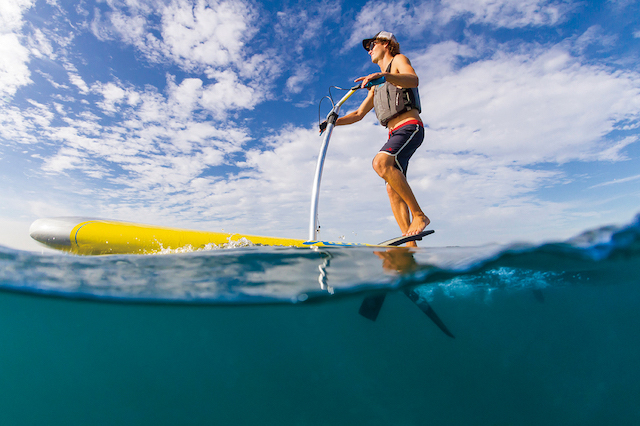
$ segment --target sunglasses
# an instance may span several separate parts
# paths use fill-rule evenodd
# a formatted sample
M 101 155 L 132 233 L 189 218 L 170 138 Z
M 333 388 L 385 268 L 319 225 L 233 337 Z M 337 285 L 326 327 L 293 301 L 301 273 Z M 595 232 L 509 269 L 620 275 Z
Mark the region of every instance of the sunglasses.
M 376 40 L 374 40 L 370 42 L 368 46 L 367 51 L 369 51 L 370 52 L 374 47 L 377 42 L 378 44 L 378 41 Z

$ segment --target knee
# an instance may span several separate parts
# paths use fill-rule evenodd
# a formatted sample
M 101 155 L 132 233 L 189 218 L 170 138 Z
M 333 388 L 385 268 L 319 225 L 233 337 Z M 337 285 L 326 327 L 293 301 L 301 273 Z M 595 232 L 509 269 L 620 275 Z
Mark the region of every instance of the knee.
M 373 168 L 379 176 L 384 178 L 388 171 L 389 166 L 388 163 L 388 159 L 389 157 L 383 154 L 379 154 L 374 157 L 372 164 Z

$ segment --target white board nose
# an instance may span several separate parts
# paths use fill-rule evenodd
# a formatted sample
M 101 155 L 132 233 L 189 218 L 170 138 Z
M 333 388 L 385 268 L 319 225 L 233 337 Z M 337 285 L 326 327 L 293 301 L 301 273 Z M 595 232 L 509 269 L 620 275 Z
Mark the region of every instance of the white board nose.
M 71 246 L 70 233 L 77 224 L 87 220 L 82 218 L 74 217 L 59 217 L 57 218 L 44 218 L 36 220 L 30 227 L 29 233 L 32 238 L 39 242 L 48 245 Z

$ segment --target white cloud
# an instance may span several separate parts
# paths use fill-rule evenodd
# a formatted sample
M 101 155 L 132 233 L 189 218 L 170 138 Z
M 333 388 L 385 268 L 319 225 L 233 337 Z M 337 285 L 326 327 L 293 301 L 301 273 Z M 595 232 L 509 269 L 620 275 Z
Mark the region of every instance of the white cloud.
M 417 3 L 407 4 L 402 1 L 389 2 L 380 0 L 370 0 L 358 13 L 352 34 L 347 45 L 360 44 L 362 39 L 372 37 L 378 32 L 382 30 L 390 31 L 396 33 L 400 31 L 407 31 L 408 33 L 419 34 L 426 27 L 433 24 L 436 14 L 436 4 L 432 2 L 422 1 Z
M 477 59 L 482 55 L 477 49 L 466 44 L 461 44 L 454 41 L 446 41 L 429 46 L 426 50 L 416 52 L 416 54 L 408 53 L 413 67 L 419 69 L 420 81 L 424 83 L 453 74 L 460 68 L 459 62 L 464 59 Z
M 540 162 L 562 163 L 573 160 L 618 160 L 622 158 L 620 151 L 624 146 L 603 138 L 615 129 L 616 123 L 640 119 L 640 76 L 634 73 L 620 73 L 596 66 L 583 65 L 565 51 L 556 48 L 544 51 L 534 51 L 529 54 L 496 53 L 492 58 L 478 61 L 452 73 L 424 82 L 421 92 L 423 100 L 423 116 L 432 128 L 432 137 L 437 146 L 442 146 L 448 152 L 467 152 L 481 154 L 501 163 L 532 164 Z M 419 56 L 412 61 L 420 76 L 422 66 L 428 69 L 427 61 L 433 60 L 433 54 L 427 51 L 423 57 Z
M 151 62 L 170 61 L 188 72 L 203 73 L 214 82 L 208 85 L 197 79 L 186 80 L 181 85 L 183 95 L 190 90 L 191 102 L 196 102 L 216 119 L 225 119 L 228 112 L 241 109 L 251 109 L 268 96 L 269 79 L 281 72 L 274 60 L 268 58 L 268 54 L 261 52 L 254 55 L 247 45 L 257 30 L 255 23 L 257 16 L 254 5 L 240 0 L 201 0 L 194 2 L 183 0 L 174 0 L 165 5 L 158 3 L 124 5 L 110 2 L 112 10 L 104 16 L 98 11 L 91 26 L 94 35 L 103 40 L 114 36 L 136 47 Z
M 205 119 L 207 96 L 210 102 L 239 95 L 239 91 L 222 95 L 215 93 L 215 85 L 204 87 L 200 79 L 190 78 L 178 83 L 170 75 L 165 95 L 150 86 L 143 90 L 116 82 L 94 84 L 89 88 L 92 97 L 97 96 L 101 99 L 93 104 L 80 103 L 73 99 L 45 104 L 30 100 L 31 107 L 22 109 L 0 105 L 0 137 L 5 145 L 30 144 L 31 158 L 38 160 L 42 173 L 58 175 L 54 182 L 60 182 L 60 186 L 73 187 L 75 193 L 90 192 L 94 206 L 105 203 L 121 205 L 111 209 L 115 214 L 130 202 L 140 207 L 146 205 L 165 214 L 172 212 L 179 214 L 182 207 L 172 208 L 178 201 L 195 204 L 188 209 L 203 209 L 201 200 L 209 193 L 201 193 L 193 182 L 209 181 L 208 170 L 219 166 L 233 164 L 231 156 L 239 152 L 249 139 L 247 130 L 230 122 L 217 123 Z M 246 102 L 247 97 L 234 100 L 240 107 L 250 107 Z M 210 107 L 218 114 L 226 113 L 222 106 Z M 227 78 L 232 82 L 235 77 L 231 73 Z M 95 190 L 97 186 L 110 190 Z
M 91 26 L 93 33 L 102 40 L 115 37 L 134 46 L 152 62 L 169 59 L 186 70 L 202 70 L 208 67 L 219 68 L 239 65 L 245 58 L 245 43 L 256 33 L 252 23 L 257 19 L 252 5 L 241 0 L 199 0 L 195 2 L 184 0 L 174 0 L 165 4 L 159 2 L 123 4 L 109 1 L 110 11 L 104 15 L 97 10 Z
M 265 94 L 256 88 L 243 84 L 238 78 L 236 74 L 230 71 L 222 71 L 212 75 L 218 82 L 206 86 L 203 91 L 202 98 L 202 106 L 209 111 L 217 118 L 224 118 L 228 112 L 239 109 L 251 109 L 264 98 Z
M 55 57 L 54 49 L 50 41 L 41 30 L 36 28 L 33 33 L 29 38 L 29 48 L 32 55 L 39 58 L 45 57 L 49 58 L 54 59 Z
M 81 94 L 85 95 L 89 93 L 89 87 L 80 75 L 76 67 L 69 63 L 68 62 L 65 66 L 69 77 L 69 81 L 78 88 Z
M 119 109 L 117 105 L 126 100 L 128 93 L 131 89 L 126 90 L 114 83 L 110 82 L 105 84 L 99 83 L 95 83 L 92 87 L 92 92 L 101 94 L 104 100 L 97 102 L 97 106 L 101 108 L 105 113 L 109 114 L 117 112 Z
M 440 13 L 440 18 L 447 22 L 457 17 L 466 17 L 468 23 L 479 23 L 491 25 L 496 27 L 515 28 L 530 26 L 552 26 L 562 21 L 573 8 L 572 1 L 523 0 L 442 0 L 443 9 Z
M 162 17 L 162 37 L 166 54 L 187 68 L 198 68 L 202 66 L 224 67 L 242 61 L 245 41 L 250 40 L 256 30 L 250 24 L 255 18 L 252 5 L 239 1 L 198 1 L 195 5 L 190 1 L 184 1 L 174 0 L 161 11 Z
M 30 72 L 28 67 L 29 57 L 29 51 L 26 47 L 22 45 L 18 35 L 16 32 L 20 30 L 23 24 L 22 17 L 23 12 L 33 5 L 33 1 L 7 0 L 0 3 L 0 96 L 13 96 L 18 89 L 23 86 L 31 83 Z
M 7 33 L 19 30 L 23 24 L 22 16 L 23 12 L 33 6 L 35 2 L 34 0 L 3 0 L 0 4 L 0 31 L 3 33 Z
M 86 156 L 82 154 L 79 150 L 71 148 L 64 147 L 59 150 L 55 156 L 46 160 L 43 166 L 44 171 L 56 173 L 62 173 L 66 170 L 75 169 L 86 170 Z M 60 132 L 58 137 L 63 138 L 68 140 L 78 135 L 70 134 L 62 134 L 65 132 Z M 97 169 L 94 167 L 88 170 L 93 172 L 92 175 L 97 176 Z
M 313 73 L 309 67 L 303 65 L 296 68 L 293 75 L 287 79 L 285 86 L 289 93 L 300 93 L 309 82 L 313 75 Z
M 601 48 L 612 48 L 618 40 L 617 35 L 611 35 L 605 34 L 602 28 L 598 25 L 594 25 L 586 30 L 584 33 L 577 37 L 572 48 L 581 54 L 590 46 L 597 46 Z
M 3 107 L 0 102 L 0 136 L 3 140 L 3 144 L 9 145 L 16 144 L 34 144 L 40 142 L 37 128 L 48 126 L 54 115 L 45 105 L 39 104 L 31 101 L 32 107 L 21 110 L 15 107 Z
M 590 189 L 611 185 L 624 183 L 637 180 L 640 179 L 640 175 L 636 175 L 628 177 L 619 179 L 614 179 L 614 180 L 595 185 L 590 187 Z
M 276 13 L 277 20 L 273 28 L 277 39 L 282 43 L 287 44 L 288 50 L 292 50 L 301 57 L 306 49 L 320 49 L 326 41 L 333 39 L 333 34 L 326 34 L 327 22 L 337 22 L 341 19 L 342 5 L 338 0 L 333 1 L 309 2 L 303 4 L 301 3 L 286 7 Z
M 407 34 L 418 37 L 426 28 L 438 33 L 439 28 L 458 18 L 464 18 L 466 24 L 481 24 L 503 28 L 519 28 L 529 26 L 552 26 L 562 22 L 574 7 L 572 1 L 526 0 L 442 0 L 438 1 L 424 0 L 410 3 L 400 0 L 393 1 L 371 0 L 358 13 L 348 45 L 358 44 L 364 38 L 371 37 L 383 29 L 399 34 Z

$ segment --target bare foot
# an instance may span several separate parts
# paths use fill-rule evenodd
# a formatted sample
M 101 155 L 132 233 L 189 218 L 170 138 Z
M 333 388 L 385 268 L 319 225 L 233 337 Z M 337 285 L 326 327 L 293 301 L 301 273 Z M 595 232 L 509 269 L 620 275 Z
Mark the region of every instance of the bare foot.
M 429 218 L 423 214 L 419 214 L 414 217 L 410 225 L 408 230 L 402 236 L 407 236 L 416 235 L 423 231 L 430 222 Z

